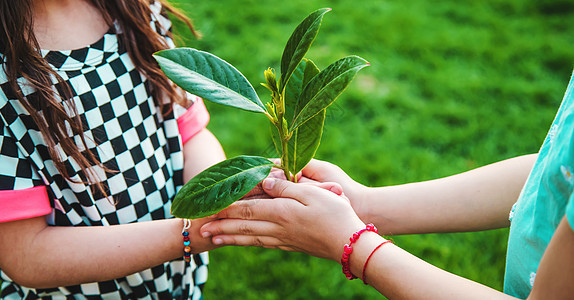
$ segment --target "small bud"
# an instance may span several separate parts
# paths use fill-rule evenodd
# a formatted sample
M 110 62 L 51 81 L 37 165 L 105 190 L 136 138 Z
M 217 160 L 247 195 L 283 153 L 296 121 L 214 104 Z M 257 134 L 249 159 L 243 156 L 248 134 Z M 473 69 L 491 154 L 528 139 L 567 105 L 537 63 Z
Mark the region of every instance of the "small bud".
M 277 118 L 275 110 L 275 108 L 274 104 L 268 102 L 264 105 L 266 105 L 267 111 L 271 117 L 273 123 L 277 123 Z
M 272 93 L 278 93 L 277 81 L 274 69 L 270 68 L 268 68 L 268 69 L 264 71 L 264 74 L 266 82 L 266 87 L 272 91 Z
M 286 120 L 284 119 L 286 118 L 282 118 L 282 129 L 284 134 L 286 135 L 288 132 L 288 125 Z

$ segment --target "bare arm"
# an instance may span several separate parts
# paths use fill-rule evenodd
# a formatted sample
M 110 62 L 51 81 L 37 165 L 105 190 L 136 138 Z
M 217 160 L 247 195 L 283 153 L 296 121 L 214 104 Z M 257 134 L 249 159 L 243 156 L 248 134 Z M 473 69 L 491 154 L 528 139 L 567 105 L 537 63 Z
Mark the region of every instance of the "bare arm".
M 390 299 L 440 299 L 444 300 L 453 299 L 516 299 L 507 295 L 481 284 L 456 275 L 436 267 L 392 244 L 387 243 L 378 249 L 371 257 L 365 270 L 365 277 L 368 284 Z M 353 273 L 362 278 L 364 265 L 371 252 L 386 239 L 372 233 L 362 235 L 356 244 L 351 259 L 351 268 Z
M 15 281 L 25 286 L 37 288 L 45 288 L 116 279 L 155 266 L 183 255 L 183 249 L 181 232 L 183 225 L 181 220 L 175 219 L 110 226 L 78 227 L 68 227 L 48 226 L 43 217 L 0 223 L 0 268 L 4 271 Z M 224 158 L 223 152 L 217 140 L 208 130 L 204 129 L 187 142 L 184 146 L 184 177 L 186 181 L 204 169 Z M 190 232 L 192 249 L 195 254 L 214 248 L 210 240 L 199 237 L 198 230 L 206 220 L 194 220 Z
M 365 271 L 367 282 L 380 292 L 391 299 L 514 299 L 514 298 L 477 283 L 442 270 L 429 264 L 394 245 L 385 244 L 373 254 Z M 574 278 L 574 234 L 565 217 L 560 224 L 546 251 L 540 264 L 535 283 L 528 299 L 571 299 L 574 288 L 571 283 Z M 361 276 L 366 259 L 374 248 L 385 239 L 374 234 L 360 238 L 353 253 L 351 266 L 354 273 Z
M 525 155 L 492 164 L 460 174 L 434 180 L 387 187 L 369 188 L 354 181 L 338 167 L 327 162 L 314 160 L 302 171 L 305 177 L 322 182 L 336 182 L 340 184 L 354 209 L 362 220 L 367 223 L 373 223 L 384 230 L 383 234 L 404 234 L 438 232 L 452 232 L 482 230 L 508 226 L 508 216 L 511 206 L 516 201 L 537 156 L 538 155 Z
M 19 221 L 0 223 L 0 268 L 17 283 L 31 288 L 47 288 L 114 279 L 147 269 L 183 255 L 183 249 L 181 232 L 183 225 L 182 220 L 174 219 L 111 226 L 71 227 L 48 226 L 43 216 Z M 214 248 L 210 241 L 199 236 L 198 230 L 205 220 L 194 220 L 190 232 L 192 249 L 196 253 Z
M 225 154 L 220 144 L 215 136 L 207 129 L 203 129 L 188 141 L 184 144 L 184 182 L 186 182 L 193 177 L 205 169 L 225 159 Z
M 512 206 L 516 201 L 538 155 L 526 155 L 495 163 L 463 173 L 440 179 L 396 186 L 369 189 L 365 196 L 373 201 L 363 201 L 364 206 L 359 209 L 361 218 L 366 222 L 372 222 L 384 229 L 384 234 L 401 234 L 443 232 L 460 232 L 484 230 L 505 227 L 509 226 L 508 216 Z

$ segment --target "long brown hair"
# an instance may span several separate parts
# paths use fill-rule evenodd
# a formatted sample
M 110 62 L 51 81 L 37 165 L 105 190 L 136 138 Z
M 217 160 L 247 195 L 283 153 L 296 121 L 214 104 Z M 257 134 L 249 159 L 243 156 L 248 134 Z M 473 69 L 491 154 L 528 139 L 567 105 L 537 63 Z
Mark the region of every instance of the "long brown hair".
M 83 128 L 79 115 L 75 113 L 70 116 L 67 112 L 67 106 L 75 111 L 70 88 L 42 57 L 39 45 L 33 31 L 33 0 L 1 0 L 0 5 L 0 52 L 3 56 L 5 70 L 9 84 L 38 127 L 47 144 L 49 153 L 59 172 L 68 180 L 73 180 L 55 146 L 59 144 L 64 152 L 79 165 L 84 174 L 84 183 L 93 183 L 102 195 L 107 195 L 106 189 L 92 170 L 91 166 L 99 165 L 108 171 L 88 148 L 83 133 Z M 102 13 L 107 23 L 111 25 L 115 21 L 119 22 L 122 32 L 118 37 L 127 50 L 137 69 L 149 79 L 152 95 L 160 108 L 171 107 L 173 103 L 186 104 L 183 95 L 165 76 L 152 56 L 153 52 L 168 48 L 167 42 L 150 26 L 152 12 L 149 5 L 154 0 L 90 0 Z M 163 0 L 159 0 L 165 9 L 186 23 L 194 35 L 198 36 L 189 19 Z M 37 91 L 30 95 L 24 96 L 17 82 L 18 77 L 22 77 Z M 72 136 L 79 136 L 82 145 L 76 145 Z M 58 81 L 54 85 L 53 78 Z M 82 152 L 80 148 L 87 149 Z M 168 99 L 167 103 L 162 99 Z

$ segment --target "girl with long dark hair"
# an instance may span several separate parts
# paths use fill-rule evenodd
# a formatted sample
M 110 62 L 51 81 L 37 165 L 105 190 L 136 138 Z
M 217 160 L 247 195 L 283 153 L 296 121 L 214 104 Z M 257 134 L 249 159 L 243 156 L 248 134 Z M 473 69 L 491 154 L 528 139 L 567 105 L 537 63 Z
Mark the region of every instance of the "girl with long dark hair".
M 152 53 L 173 46 L 167 12 L 183 19 L 196 35 L 188 19 L 161 0 L 5 0 L 0 2 L 0 260 L 1 299 L 82 297 L 91 298 L 198 299 L 207 277 L 207 254 L 201 253 L 214 247 L 212 243 L 199 235 L 198 229 L 204 221 L 196 219 L 189 224 L 170 215 L 171 200 L 182 184 L 205 168 L 223 159 L 224 154 L 216 138 L 205 127 L 210 118 L 202 100 L 179 90 L 165 77 L 152 57 Z

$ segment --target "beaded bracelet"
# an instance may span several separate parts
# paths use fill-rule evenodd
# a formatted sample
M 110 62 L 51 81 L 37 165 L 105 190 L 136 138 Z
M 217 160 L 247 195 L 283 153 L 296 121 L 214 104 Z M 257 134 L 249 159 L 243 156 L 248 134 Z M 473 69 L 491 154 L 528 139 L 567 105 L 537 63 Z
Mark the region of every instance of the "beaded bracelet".
M 184 258 L 185 262 L 190 262 L 191 258 L 191 248 L 190 243 L 189 232 L 187 231 L 191 226 L 191 220 L 187 219 L 183 219 L 184 225 L 182 231 L 184 250 Z
M 358 278 L 351 273 L 350 266 L 350 256 L 353 250 L 352 245 L 354 243 L 359 239 L 360 235 L 366 231 L 370 231 L 375 233 L 379 233 L 377 229 L 373 224 L 367 224 L 365 228 L 358 231 L 353 234 L 350 238 L 350 243 L 344 245 L 343 254 L 341 260 L 342 270 L 347 279 L 352 280 Z
M 370 254 L 364 264 L 362 274 L 362 280 L 365 285 L 367 285 L 366 278 L 366 268 L 368 263 L 372 256 L 379 248 L 388 243 L 393 243 L 393 241 L 391 240 L 385 240 L 376 247 L 374 249 Z

